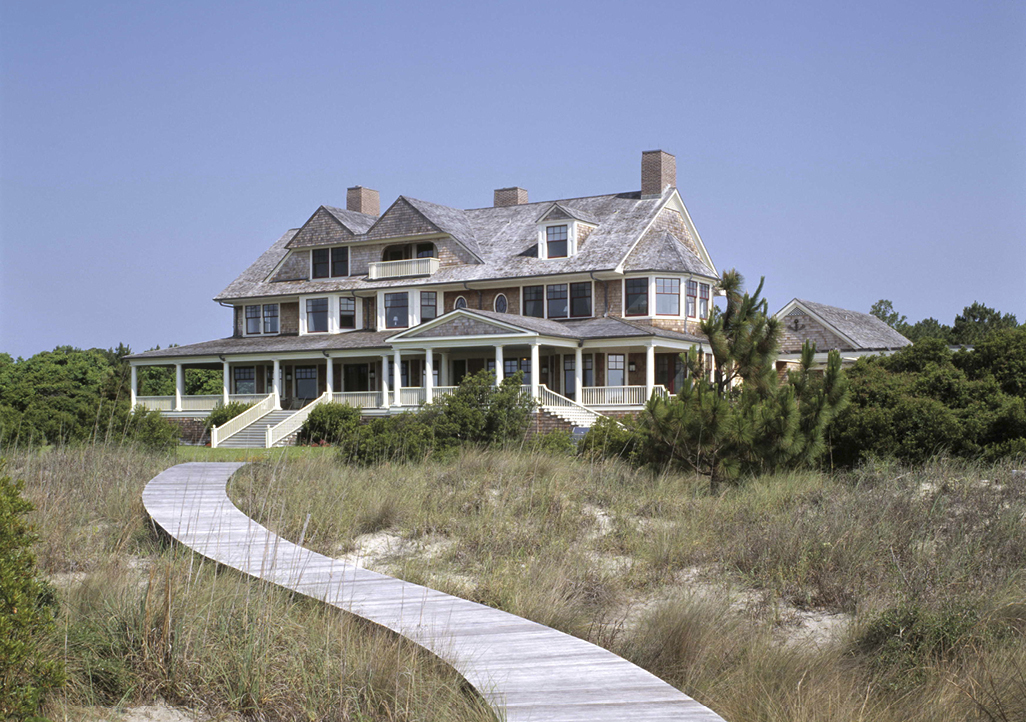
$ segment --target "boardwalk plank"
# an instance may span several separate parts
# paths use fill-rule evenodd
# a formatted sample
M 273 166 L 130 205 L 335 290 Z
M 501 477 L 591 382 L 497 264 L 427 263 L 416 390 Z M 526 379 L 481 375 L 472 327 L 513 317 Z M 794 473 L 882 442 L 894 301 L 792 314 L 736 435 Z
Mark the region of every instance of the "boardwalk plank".
M 453 666 L 509 722 L 624 722 L 675 721 L 682 722 L 723 722 L 721 717 L 657 677 L 602 648 L 520 617 L 321 555 L 280 538 L 238 510 L 227 497 L 226 483 L 244 463 L 199 462 L 178 465 L 153 478 L 143 492 L 144 505 L 156 525 L 182 544 L 222 564 L 330 604 L 403 634 Z

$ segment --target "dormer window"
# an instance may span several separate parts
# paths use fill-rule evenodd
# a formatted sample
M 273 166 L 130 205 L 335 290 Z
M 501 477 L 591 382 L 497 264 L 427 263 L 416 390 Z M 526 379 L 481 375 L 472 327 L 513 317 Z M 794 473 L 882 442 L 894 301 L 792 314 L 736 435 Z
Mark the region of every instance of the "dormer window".
M 381 260 L 386 262 L 425 258 L 438 258 L 437 250 L 434 243 L 428 242 L 420 243 L 396 245 L 386 247 L 383 252 Z
M 313 249 L 311 256 L 312 267 L 311 274 L 312 279 L 343 277 L 349 276 L 349 249 L 346 245 L 338 247 Z
M 546 257 L 550 259 L 559 258 L 564 258 L 568 256 L 568 225 L 565 224 L 546 226 Z

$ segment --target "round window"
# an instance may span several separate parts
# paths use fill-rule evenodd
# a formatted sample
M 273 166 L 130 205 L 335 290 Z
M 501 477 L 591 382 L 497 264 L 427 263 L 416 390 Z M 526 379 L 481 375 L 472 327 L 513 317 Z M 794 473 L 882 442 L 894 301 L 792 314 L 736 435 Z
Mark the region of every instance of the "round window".
M 495 299 L 494 304 L 494 311 L 501 313 L 506 313 L 508 305 L 507 300 L 504 294 L 498 294 Z
M 454 309 L 464 309 L 467 307 L 467 303 L 464 297 L 460 296 L 456 300 L 454 304 Z

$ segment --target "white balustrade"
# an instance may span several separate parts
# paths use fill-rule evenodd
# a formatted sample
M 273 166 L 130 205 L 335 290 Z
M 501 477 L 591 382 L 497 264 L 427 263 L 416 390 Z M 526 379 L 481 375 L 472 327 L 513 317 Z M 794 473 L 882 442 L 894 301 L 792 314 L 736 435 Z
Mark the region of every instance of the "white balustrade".
M 647 401 L 646 386 L 603 386 L 601 387 L 583 387 L 582 392 L 582 401 L 585 406 L 643 406 Z
M 274 409 L 275 403 L 275 394 L 269 394 L 251 408 L 240 414 L 219 427 L 211 427 L 211 447 L 215 448 L 226 439 L 245 428 Z
M 265 394 L 232 394 L 228 396 L 230 402 L 250 403 L 257 403 L 265 399 Z M 220 394 L 215 398 L 220 399 Z
M 300 429 L 312 410 L 321 403 L 329 402 L 333 394 L 326 392 L 272 428 L 268 426 L 265 430 L 265 448 L 270 448 Z
M 172 411 L 174 407 L 175 396 L 136 396 L 136 404 L 151 410 L 168 411 Z
M 182 396 L 182 411 L 211 411 L 222 399 L 222 395 L 219 394 L 215 395 L 204 395 Z
M 331 402 L 336 403 L 343 403 L 358 408 L 371 408 L 381 406 L 381 392 L 377 391 L 365 391 L 363 392 L 336 392 L 332 394 Z
M 409 387 L 400 389 L 400 402 L 402 406 L 420 406 L 424 404 L 426 396 L 424 388 L 420 387 Z
M 433 396 L 436 401 L 440 398 L 452 395 L 458 388 L 458 386 L 437 386 L 433 388 Z
M 433 275 L 439 268 L 439 258 L 419 258 L 393 261 L 374 262 L 368 263 L 368 279 L 372 280 L 390 278 Z

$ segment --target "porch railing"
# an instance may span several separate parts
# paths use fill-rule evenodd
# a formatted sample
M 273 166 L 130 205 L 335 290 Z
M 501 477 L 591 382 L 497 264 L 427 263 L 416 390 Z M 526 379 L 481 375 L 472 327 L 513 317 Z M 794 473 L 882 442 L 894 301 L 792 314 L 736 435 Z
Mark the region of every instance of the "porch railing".
M 266 397 L 262 394 L 229 394 L 229 402 L 252 403 L 257 403 L 261 401 Z M 223 397 L 219 395 L 215 397 L 219 402 Z
M 599 387 L 583 387 L 582 392 L 582 403 L 586 406 L 643 406 L 648 399 L 646 386 L 603 386 Z M 654 393 L 664 396 L 668 393 L 663 385 L 658 385 L 653 388 Z
M 400 402 L 401 406 L 420 406 L 424 404 L 426 396 L 424 388 L 420 387 L 405 387 L 400 389 Z
M 376 407 L 381 405 L 381 391 L 365 391 L 363 392 L 334 392 L 331 397 L 330 401 L 334 403 L 344 403 L 357 408 L 363 408 Z
M 265 428 L 265 448 L 271 448 L 301 427 L 310 413 L 317 405 L 331 400 L 333 394 L 325 393 L 311 401 L 301 409 L 273 427 L 269 426 Z
M 368 279 L 373 280 L 387 278 L 433 275 L 439 268 L 439 258 L 419 258 L 403 260 L 379 262 L 372 262 L 368 264 Z
M 170 411 L 174 409 L 175 396 L 136 396 L 136 404 L 151 410 Z
M 222 401 L 223 396 L 219 394 L 217 395 L 199 395 L 187 396 L 183 395 L 181 401 L 181 407 L 183 411 L 209 411 Z
M 545 384 L 539 385 L 540 395 L 540 402 L 542 406 L 567 408 L 568 409 L 573 408 L 581 410 L 593 415 L 594 413 L 581 404 L 549 389 Z
M 433 400 L 437 400 L 443 397 L 451 395 L 458 389 L 458 386 L 437 386 L 432 389 Z
M 250 425 L 274 409 L 276 396 L 272 393 L 268 395 L 249 409 L 230 420 L 221 426 L 211 428 L 211 447 L 215 448 L 226 439 Z

